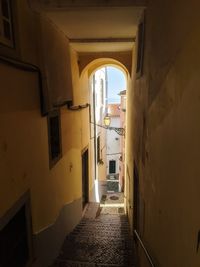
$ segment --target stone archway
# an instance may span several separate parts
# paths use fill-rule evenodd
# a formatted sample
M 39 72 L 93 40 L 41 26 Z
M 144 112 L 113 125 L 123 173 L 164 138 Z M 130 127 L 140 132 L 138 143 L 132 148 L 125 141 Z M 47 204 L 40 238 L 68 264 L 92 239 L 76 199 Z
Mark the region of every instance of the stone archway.
M 105 66 L 112 66 L 118 68 L 122 71 L 123 71 L 126 76 L 131 75 L 132 63 L 132 57 L 130 52 L 120 53 L 98 53 L 88 54 L 82 53 L 84 54 L 79 53 L 78 59 L 79 71 L 80 75 L 86 71 L 88 71 L 89 76 L 98 69 Z

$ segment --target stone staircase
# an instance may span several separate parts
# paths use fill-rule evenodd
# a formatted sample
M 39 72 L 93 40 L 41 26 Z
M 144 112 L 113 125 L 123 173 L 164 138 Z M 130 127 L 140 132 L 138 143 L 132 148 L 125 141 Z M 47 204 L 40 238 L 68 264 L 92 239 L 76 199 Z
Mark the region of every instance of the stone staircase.
M 85 215 L 77 227 L 67 236 L 65 240 L 59 256 L 58 257 L 52 267 L 110 267 L 108 266 L 117 267 L 134 267 L 134 255 L 133 246 L 131 241 L 128 222 L 125 214 L 98 214 L 98 204 L 94 204 L 93 208 L 89 205 L 85 213 Z M 90 216 L 96 214 L 98 216 Z M 96 212 L 91 211 L 94 209 Z

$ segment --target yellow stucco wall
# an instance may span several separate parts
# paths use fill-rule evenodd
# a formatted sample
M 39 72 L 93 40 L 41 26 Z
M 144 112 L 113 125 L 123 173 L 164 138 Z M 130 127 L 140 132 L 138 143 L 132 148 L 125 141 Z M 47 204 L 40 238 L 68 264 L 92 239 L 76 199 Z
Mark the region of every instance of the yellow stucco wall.
M 78 62 L 79 58 L 78 54 L 74 51 L 72 47 L 70 47 L 71 62 L 72 68 L 72 73 L 73 95 L 73 104 L 76 105 L 85 105 L 86 103 L 90 103 L 90 90 L 91 90 L 90 86 L 88 70 L 86 70 L 81 76 L 79 72 Z M 89 106 L 88 108 L 78 112 L 72 112 L 81 120 L 81 124 L 79 129 L 81 134 L 81 148 L 83 149 L 87 147 L 88 147 L 89 151 L 89 189 L 90 193 L 93 189 L 94 185 L 94 150 L 93 139 L 91 139 L 91 138 L 93 134 L 91 130 L 91 126 L 89 122 L 89 118 L 91 114 L 89 114 Z M 73 135 L 71 137 L 73 140 Z
M 21 195 L 29 189 L 31 193 L 31 204 L 33 224 L 33 232 L 36 233 L 54 223 L 58 216 L 60 211 L 64 205 L 82 197 L 82 186 L 81 153 L 84 148 L 89 145 L 89 109 L 85 109 L 81 111 L 75 112 L 70 111 L 63 107 L 61 111 L 62 153 L 62 157 L 52 169 L 49 168 L 49 163 L 47 118 L 41 116 L 40 109 L 40 103 L 38 83 L 38 78 L 36 73 L 25 72 L 6 65 L 0 64 L 1 81 L 0 100 L 0 122 L 1 126 L 0 137 L 0 165 L 1 169 L 0 176 L 0 217 L 4 215 Z M 17 2 L 19 10 L 18 16 L 19 46 L 21 52 L 17 55 L 20 59 L 30 63 L 42 66 L 41 60 L 37 57 L 43 52 L 38 50 L 36 40 L 40 39 L 33 27 L 39 24 L 38 15 L 29 10 L 26 1 L 20 0 Z M 84 104 L 88 102 L 87 83 L 88 82 L 87 73 L 80 80 L 76 64 L 76 56 L 74 52 L 70 50 L 68 52 L 71 56 L 73 75 L 73 86 L 74 104 Z M 57 37 L 63 39 L 63 34 L 57 31 Z M 68 72 L 64 68 L 62 72 Z M 70 72 L 72 68 L 68 65 Z M 62 51 L 58 52 L 62 56 Z M 63 55 L 67 55 L 64 50 Z
M 197 244 L 197 237 L 200 227 L 200 218 L 199 209 L 200 197 L 199 190 L 200 186 L 199 143 L 200 129 L 199 124 L 200 104 L 199 100 L 200 96 L 199 90 L 200 78 L 199 72 L 200 68 L 199 29 L 199 11 L 200 5 L 198 1 L 191 1 L 189 5 L 187 1 L 157 1 L 149 1 L 149 5 L 146 11 L 146 25 L 144 67 L 144 75 L 137 80 L 133 89 L 132 102 L 135 106 L 135 112 L 132 118 L 134 123 L 133 128 L 134 132 L 133 137 L 133 156 L 139 169 L 140 187 L 140 234 L 156 265 L 164 267 L 198 267 L 200 260 L 200 251 L 196 252 Z M 146 266 L 146 262 L 142 260 L 141 267 Z M 140 257 L 145 257 L 142 251 Z

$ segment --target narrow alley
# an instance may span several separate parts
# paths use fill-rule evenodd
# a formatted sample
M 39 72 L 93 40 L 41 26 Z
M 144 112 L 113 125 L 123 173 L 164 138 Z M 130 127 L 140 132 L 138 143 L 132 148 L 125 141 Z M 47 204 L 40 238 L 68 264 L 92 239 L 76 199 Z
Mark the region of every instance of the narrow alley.
M 117 193 L 111 194 L 104 195 L 103 203 L 108 201 L 104 200 L 107 199 L 111 206 L 106 207 L 105 204 L 93 203 L 89 204 L 81 221 L 76 227 L 66 238 L 59 255 L 52 267 L 119 267 L 135 267 L 134 261 L 135 259 L 133 253 L 133 243 L 130 236 L 130 230 L 126 214 L 125 215 L 123 207 L 116 207 L 121 195 Z M 114 201 L 109 202 L 110 198 Z
M 200 76 L 200 0 L 5 0 L 0 0 L 0 267 L 159 267 L 200 267 L 200 260 Z

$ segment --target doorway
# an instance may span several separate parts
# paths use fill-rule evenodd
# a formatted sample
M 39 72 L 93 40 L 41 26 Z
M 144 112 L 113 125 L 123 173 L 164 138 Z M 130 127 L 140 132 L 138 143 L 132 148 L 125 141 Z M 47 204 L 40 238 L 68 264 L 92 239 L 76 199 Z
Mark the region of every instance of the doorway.
M 85 206 L 88 202 L 89 200 L 89 175 L 88 158 L 88 149 L 86 150 L 82 153 L 82 206 L 83 210 Z
M 116 172 L 116 161 L 114 160 L 110 160 L 109 163 L 109 173 L 111 174 L 115 174 Z
M 10 209 L 0 220 L 0 266 L 7 267 L 25 267 L 32 266 L 33 255 L 32 252 L 32 231 L 31 218 L 30 201 L 30 197 L 29 192 L 26 192 Z

